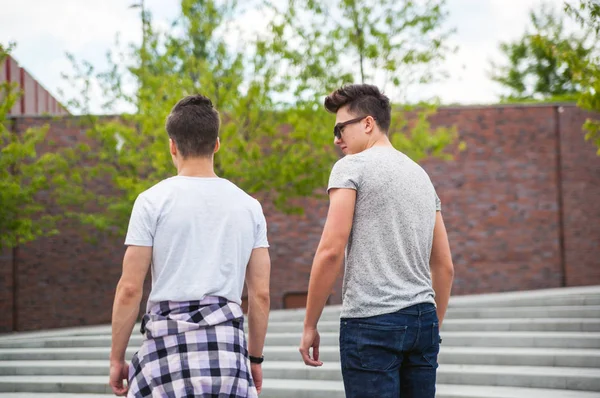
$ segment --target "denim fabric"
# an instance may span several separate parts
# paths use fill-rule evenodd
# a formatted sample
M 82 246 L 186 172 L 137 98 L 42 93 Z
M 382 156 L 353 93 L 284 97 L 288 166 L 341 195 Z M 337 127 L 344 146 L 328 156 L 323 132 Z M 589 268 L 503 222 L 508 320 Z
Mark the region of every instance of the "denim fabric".
M 437 362 L 440 345 L 439 324 L 435 306 L 429 303 L 424 303 L 412 306 L 393 313 L 364 318 L 342 318 L 340 328 L 340 355 L 346 398 L 435 398 L 435 390 Z

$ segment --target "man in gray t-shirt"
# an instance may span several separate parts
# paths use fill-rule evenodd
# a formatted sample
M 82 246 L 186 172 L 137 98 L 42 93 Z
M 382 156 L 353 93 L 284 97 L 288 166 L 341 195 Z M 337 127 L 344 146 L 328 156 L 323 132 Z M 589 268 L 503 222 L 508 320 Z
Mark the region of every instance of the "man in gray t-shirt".
M 391 120 L 390 100 L 373 85 L 350 85 L 340 88 L 325 99 L 325 108 L 336 115 L 335 142 L 346 156 L 334 165 L 329 182 L 330 207 L 323 233 L 312 267 L 304 328 L 300 351 L 306 365 L 319 366 L 319 336 L 316 326 L 328 296 L 345 260 L 343 299 L 340 329 L 340 352 L 343 377 L 347 397 L 393 397 L 434 398 L 435 392 L 436 368 L 440 342 L 439 331 L 448 304 L 453 276 L 453 268 L 447 236 L 441 213 L 441 203 L 427 174 L 420 166 L 392 146 L 387 135 Z

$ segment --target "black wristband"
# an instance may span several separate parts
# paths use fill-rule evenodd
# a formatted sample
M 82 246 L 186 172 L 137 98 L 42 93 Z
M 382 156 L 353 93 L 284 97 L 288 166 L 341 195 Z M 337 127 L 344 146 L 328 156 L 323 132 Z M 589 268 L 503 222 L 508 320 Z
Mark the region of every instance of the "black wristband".
M 258 364 L 262 364 L 264 360 L 264 356 L 258 357 L 256 357 L 249 355 L 249 359 L 251 363 Z

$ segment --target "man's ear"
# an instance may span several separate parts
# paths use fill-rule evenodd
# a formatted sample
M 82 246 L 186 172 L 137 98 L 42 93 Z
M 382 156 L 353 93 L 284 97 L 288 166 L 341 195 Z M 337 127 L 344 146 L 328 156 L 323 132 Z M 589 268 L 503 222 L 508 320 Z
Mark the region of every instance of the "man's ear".
M 219 151 L 220 147 L 220 140 L 218 136 L 215 144 L 214 153 L 217 153 Z
M 373 132 L 375 128 L 375 119 L 371 116 L 367 116 L 365 119 L 365 127 L 367 131 L 365 131 L 369 134 Z
M 169 139 L 169 144 L 170 152 L 172 156 L 177 156 L 177 148 L 175 143 L 170 137 Z

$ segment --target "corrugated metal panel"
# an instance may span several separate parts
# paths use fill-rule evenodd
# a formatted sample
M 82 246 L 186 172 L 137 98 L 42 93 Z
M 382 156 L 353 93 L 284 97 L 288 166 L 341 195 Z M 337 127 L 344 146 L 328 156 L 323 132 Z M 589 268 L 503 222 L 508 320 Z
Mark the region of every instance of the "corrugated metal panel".
M 24 100 L 24 113 L 29 115 L 36 114 L 36 97 L 35 95 L 36 87 L 38 84 L 29 73 L 22 69 L 24 73 L 24 90 L 25 94 L 23 98 Z
M 0 83 L 7 80 L 17 84 L 20 89 L 24 91 L 21 98 L 9 112 L 10 115 L 68 115 L 69 113 L 60 103 L 56 98 L 52 96 L 49 92 L 24 69 L 19 66 L 17 62 L 10 55 L 0 67 Z
M 19 67 L 16 61 L 9 56 L 7 59 L 8 68 L 7 69 L 7 81 L 14 83 L 19 84 Z M 14 115 L 21 115 L 20 108 L 20 103 L 17 101 L 13 107 L 9 112 L 9 114 Z

